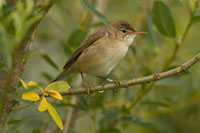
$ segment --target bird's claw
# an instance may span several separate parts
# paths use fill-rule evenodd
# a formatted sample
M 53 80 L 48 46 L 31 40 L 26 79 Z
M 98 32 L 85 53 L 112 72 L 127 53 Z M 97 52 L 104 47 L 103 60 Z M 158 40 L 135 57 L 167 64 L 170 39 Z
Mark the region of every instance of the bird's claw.
M 120 80 L 112 80 L 112 83 L 114 83 L 119 86 L 122 87 Z M 114 87 L 113 92 L 116 92 L 118 90 L 115 88 Z
M 89 84 L 84 83 L 83 86 L 84 84 L 85 91 L 88 97 L 91 93 L 91 88 Z
M 161 79 L 160 74 L 156 73 L 153 75 L 155 79 L 156 78 L 158 80 L 160 80 Z

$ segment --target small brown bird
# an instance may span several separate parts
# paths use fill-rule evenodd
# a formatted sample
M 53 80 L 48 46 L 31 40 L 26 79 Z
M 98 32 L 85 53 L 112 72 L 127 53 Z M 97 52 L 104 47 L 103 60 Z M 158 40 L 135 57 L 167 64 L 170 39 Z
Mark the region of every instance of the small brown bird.
M 108 75 L 112 70 L 126 54 L 130 45 L 132 44 L 137 34 L 146 34 L 146 32 L 137 31 L 127 22 L 123 20 L 119 20 L 119 21 L 114 22 L 103 28 L 94 33 L 87 38 L 72 55 L 66 63 L 64 67 L 62 68 L 64 69 L 56 78 L 53 82 L 65 79 L 68 76 L 73 73 L 80 73 L 84 81 L 83 74 L 84 73 L 89 74 L 98 77 L 102 78 L 104 76 Z

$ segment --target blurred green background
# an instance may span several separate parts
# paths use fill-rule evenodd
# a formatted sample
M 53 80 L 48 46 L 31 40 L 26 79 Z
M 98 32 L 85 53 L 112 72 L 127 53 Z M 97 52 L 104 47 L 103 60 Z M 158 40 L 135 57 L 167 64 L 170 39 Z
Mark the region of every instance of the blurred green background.
M 189 71 L 176 76 L 159 81 L 154 84 L 143 84 L 121 89 L 114 93 L 110 91 L 92 94 L 88 98 L 84 95 L 76 96 L 78 103 L 70 104 L 72 96 L 65 96 L 64 101 L 55 101 L 50 98 L 47 100 L 51 101 L 63 120 L 67 119 L 66 116 L 71 107 L 79 111 L 76 115 L 74 125 L 70 132 L 79 133 L 91 133 L 95 132 L 116 133 L 184 133 L 200 133 L 200 124 L 200 63 L 196 63 Z M 110 22 L 122 19 L 127 20 L 136 29 L 148 32 L 150 34 L 137 36 L 134 42 L 130 47 L 125 59 L 115 68 L 109 76 L 109 78 L 122 80 L 149 75 L 161 71 L 165 62 L 170 58 L 173 53 L 175 45 L 174 44 L 175 40 L 179 42 L 190 20 L 190 14 L 191 10 L 190 4 L 196 0 L 162 0 L 170 9 L 176 31 L 176 37 L 170 38 L 160 33 L 158 29 L 149 15 L 152 9 L 154 1 L 152 0 L 91 0 L 93 7 L 103 14 L 107 19 Z M 34 80 L 44 85 L 56 77 L 71 54 L 80 44 L 88 34 L 92 34 L 95 30 L 104 26 L 101 20 L 93 14 L 88 13 L 79 0 L 62 0 L 57 2 L 49 12 L 38 28 L 36 36 L 31 46 L 31 57 L 28 61 L 22 78 L 26 81 Z M 36 111 L 38 104 L 25 109 L 11 112 L 8 122 L 7 128 L 7 132 L 33 133 L 46 132 L 59 132 L 51 117 L 46 113 L 41 113 Z M 185 39 L 180 45 L 176 57 L 165 69 L 166 70 L 173 68 L 187 61 L 200 51 L 200 20 L 189 26 L 189 31 Z M 73 87 L 79 87 L 81 80 L 79 74 L 69 77 L 67 81 Z M 87 77 L 92 86 L 104 82 L 94 77 Z M 51 65 L 46 58 L 50 58 L 57 66 Z M 199 7 L 194 11 L 199 13 Z M 75 34 L 75 37 L 71 34 Z

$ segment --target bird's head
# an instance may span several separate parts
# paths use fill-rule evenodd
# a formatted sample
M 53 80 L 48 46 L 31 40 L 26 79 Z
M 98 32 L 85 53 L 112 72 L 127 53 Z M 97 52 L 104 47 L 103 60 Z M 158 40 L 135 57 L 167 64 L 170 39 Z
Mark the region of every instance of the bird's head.
M 133 43 L 134 39 L 135 38 L 137 34 L 146 34 L 146 32 L 138 31 L 133 28 L 127 21 L 123 20 L 119 20 L 119 21 L 114 22 L 109 25 L 115 32 L 115 35 L 116 33 L 118 39 L 120 39 L 124 41 L 129 45 Z

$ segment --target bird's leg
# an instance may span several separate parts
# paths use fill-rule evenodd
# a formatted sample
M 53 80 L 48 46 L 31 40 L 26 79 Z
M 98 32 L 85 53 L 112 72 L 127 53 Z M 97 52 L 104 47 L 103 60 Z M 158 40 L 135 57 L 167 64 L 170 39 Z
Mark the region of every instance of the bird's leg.
M 90 86 L 85 80 L 82 72 L 80 71 L 81 76 L 82 78 L 83 84 L 85 88 L 87 96 L 88 95 L 89 96 L 91 88 Z
M 119 80 L 114 80 L 100 76 L 97 76 L 97 77 L 106 81 L 110 83 L 114 83 L 120 86 L 121 86 L 121 84 Z M 117 91 L 116 87 L 114 90 L 113 88 L 113 92 L 116 92 Z

